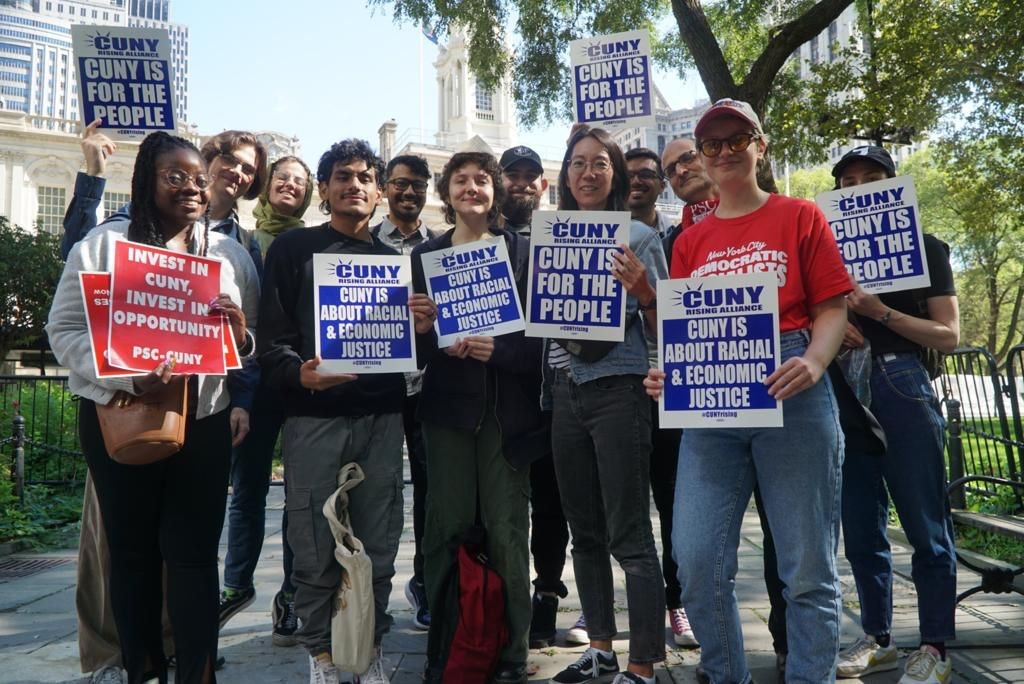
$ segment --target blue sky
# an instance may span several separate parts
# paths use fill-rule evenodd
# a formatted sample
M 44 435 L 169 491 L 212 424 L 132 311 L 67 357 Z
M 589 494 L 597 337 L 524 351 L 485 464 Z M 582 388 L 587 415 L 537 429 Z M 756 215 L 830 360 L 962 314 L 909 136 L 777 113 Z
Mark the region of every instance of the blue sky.
M 332 142 L 347 137 L 363 137 L 376 147 L 379 125 L 391 117 L 398 122 L 398 136 L 419 126 L 419 77 L 420 31 L 409 25 L 397 25 L 389 12 L 366 7 L 360 0 L 345 0 L 336 4 L 313 0 L 242 3 L 207 0 L 171 0 L 171 20 L 189 25 L 191 58 L 189 118 L 205 135 L 229 128 L 276 131 L 300 137 L 303 158 L 312 165 Z M 437 105 L 433 63 L 439 48 L 423 39 L 423 101 L 424 127 L 431 136 L 437 127 Z M 706 93 L 695 75 L 684 82 L 667 74 L 658 74 L 655 80 L 672 107 L 688 106 Z M 564 121 L 530 131 L 520 130 L 520 143 L 558 151 L 563 144 L 570 124 Z

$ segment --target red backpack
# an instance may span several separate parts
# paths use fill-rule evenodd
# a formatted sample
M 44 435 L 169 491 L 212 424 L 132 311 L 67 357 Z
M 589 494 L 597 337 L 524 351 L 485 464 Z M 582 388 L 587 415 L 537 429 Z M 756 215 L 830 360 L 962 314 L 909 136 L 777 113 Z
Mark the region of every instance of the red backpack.
M 447 580 L 455 585 L 447 595 L 453 602 L 457 595 L 457 616 L 450 605 L 442 612 L 455 622 L 443 669 L 443 684 L 484 684 L 490 680 L 497 665 L 501 651 L 508 641 L 508 633 L 505 618 L 504 582 L 490 564 L 484 550 L 484 531 L 477 527 L 467 532 L 457 551 L 457 564 Z

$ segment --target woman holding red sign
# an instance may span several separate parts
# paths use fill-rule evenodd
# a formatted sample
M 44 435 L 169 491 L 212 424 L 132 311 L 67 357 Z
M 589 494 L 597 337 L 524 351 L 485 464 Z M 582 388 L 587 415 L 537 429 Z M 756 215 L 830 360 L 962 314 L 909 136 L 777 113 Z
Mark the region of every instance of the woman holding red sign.
M 217 643 L 217 548 L 224 515 L 231 437 L 225 376 L 203 375 L 187 376 L 186 438 L 182 449 L 165 459 L 146 465 L 124 465 L 109 458 L 97 416 L 97 405 L 108 405 L 119 391 L 138 397 L 172 381 L 175 361 L 165 358 L 146 376 L 98 378 L 91 359 L 91 342 L 79 281 L 79 271 L 112 271 L 116 238 L 179 252 L 222 259 L 220 293 L 211 303 L 211 310 L 225 313 L 242 357 L 252 354 L 253 342 L 249 329 L 255 322 L 259 285 L 253 261 L 236 240 L 211 231 L 205 217 L 209 203 L 207 166 L 196 147 L 185 139 L 157 132 L 144 140 L 137 156 L 132 183 L 132 215 L 106 224 L 106 230 L 92 232 L 72 248 L 51 309 L 47 330 L 54 353 L 69 370 L 69 388 L 80 396 L 79 435 L 100 504 L 111 555 L 110 588 L 124 665 L 133 684 L 152 678 L 167 682 L 167 666 L 161 638 L 163 567 L 167 568 L 167 606 L 174 633 L 178 682 L 213 682 Z

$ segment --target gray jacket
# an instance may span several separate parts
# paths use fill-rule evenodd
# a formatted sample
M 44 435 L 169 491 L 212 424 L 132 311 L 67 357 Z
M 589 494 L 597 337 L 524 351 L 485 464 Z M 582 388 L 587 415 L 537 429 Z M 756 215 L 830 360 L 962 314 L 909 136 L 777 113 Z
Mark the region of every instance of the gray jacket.
M 132 377 L 96 378 L 85 311 L 78 274 L 82 271 L 113 271 L 114 240 L 127 234 L 129 219 L 119 221 L 111 221 L 90 232 L 86 238 L 75 244 L 69 255 L 52 304 L 46 329 L 52 349 L 59 362 L 70 369 L 68 386 L 73 393 L 101 404 L 107 404 L 119 389 L 133 393 Z M 226 293 L 241 306 L 245 314 L 250 338 L 256 326 L 259 296 L 259 283 L 255 267 L 248 253 L 236 240 L 211 230 L 208 256 L 221 259 L 221 291 Z M 228 407 L 229 397 L 224 376 L 200 375 L 198 404 L 196 408 L 196 418 L 204 418 Z M 244 346 L 254 350 L 253 338 Z

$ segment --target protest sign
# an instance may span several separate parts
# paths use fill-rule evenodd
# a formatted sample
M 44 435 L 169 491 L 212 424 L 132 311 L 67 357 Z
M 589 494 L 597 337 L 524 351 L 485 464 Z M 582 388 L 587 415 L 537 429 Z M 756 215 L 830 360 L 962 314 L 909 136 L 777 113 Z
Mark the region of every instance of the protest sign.
M 371 373 L 416 371 L 413 316 L 408 304 L 411 288 L 411 262 L 409 256 L 332 254 L 314 254 L 314 303 L 317 322 L 315 348 L 322 361 L 317 371 L 328 373 Z
M 102 118 L 101 128 L 122 138 L 140 139 L 157 130 L 175 131 L 174 91 L 172 86 L 171 43 L 166 29 L 74 24 L 71 28 L 72 42 L 77 68 L 81 109 L 84 125 Z
M 677 428 L 742 427 L 782 427 L 782 405 L 769 395 L 763 381 L 779 364 L 779 324 L 777 275 L 771 272 L 659 281 L 657 290 L 659 335 L 659 365 L 666 373 L 664 389 L 659 405 L 661 427 Z
M 632 31 L 570 41 L 570 53 L 575 121 L 604 127 L 626 123 L 635 126 L 655 126 L 655 116 L 651 80 L 651 53 L 648 31 Z
M 611 273 L 612 253 L 619 251 L 619 244 L 629 244 L 630 216 L 627 212 L 538 211 L 533 213 L 526 332 L 527 336 L 620 342 L 624 340 L 626 293 Z
M 209 315 L 209 305 L 221 291 L 220 280 L 221 263 L 216 259 L 197 256 L 119 239 L 115 242 L 111 294 L 109 357 L 112 366 L 149 373 L 164 358 L 175 360 L 174 373 L 225 374 L 225 354 L 223 342 L 224 320 L 221 314 Z
M 110 364 L 107 355 L 109 338 L 110 296 L 111 274 L 107 272 L 83 272 L 79 273 L 88 331 L 90 336 L 94 369 L 97 378 L 132 376 L 140 373 L 114 367 Z
M 913 178 L 907 175 L 819 194 L 816 199 L 834 234 L 848 271 L 866 292 L 875 294 L 927 287 L 930 283 Z
M 429 295 L 437 305 L 438 317 L 435 324 L 439 347 L 444 348 L 467 336 L 483 335 L 494 336 L 523 330 L 525 325 L 505 241 L 501 236 L 420 255 Z
M 242 368 L 242 363 L 230 324 L 226 316 L 222 316 L 222 330 L 224 353 L 224 361 L 226 370 L 232 370 Z

